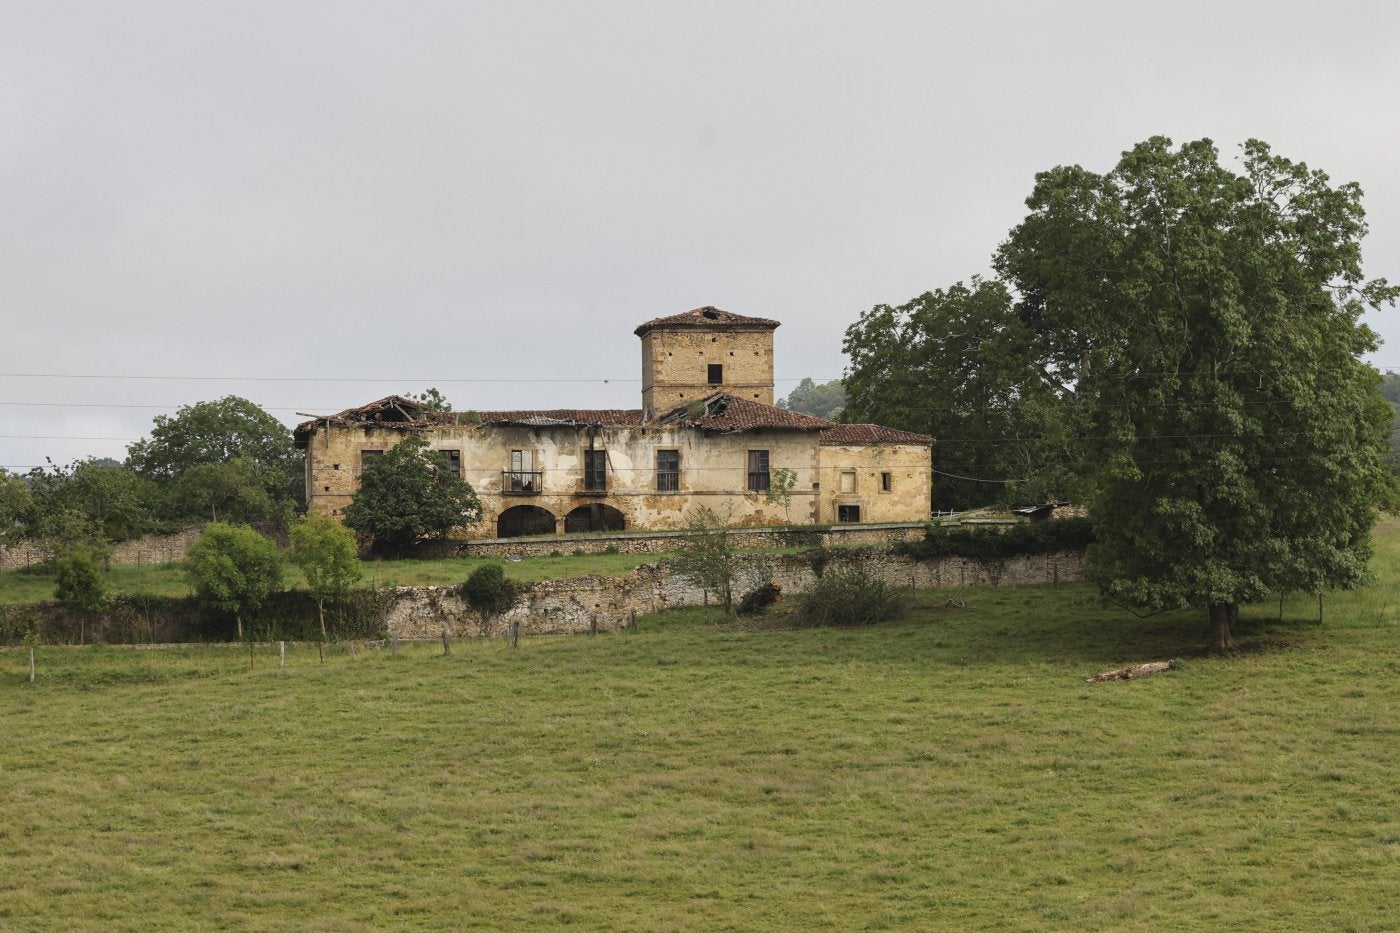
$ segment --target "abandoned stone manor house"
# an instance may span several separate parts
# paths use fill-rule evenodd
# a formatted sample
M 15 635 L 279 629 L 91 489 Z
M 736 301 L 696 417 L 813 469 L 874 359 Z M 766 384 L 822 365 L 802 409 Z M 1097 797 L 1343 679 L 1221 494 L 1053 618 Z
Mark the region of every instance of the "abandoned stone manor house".
M 481 522 L 462 530 L 465 537 L 511 536 L 565 532 L 683 527 L 697 506 L 706 505 L 732 526 L 850 522 L 921 521 L 930 515 L 933 438 L 871 424 L 841 424 L 774 406 L 773 333 L 780 323 L 706 307 L 646 322 L 636 329 L 642 348 L 642 396 L 640 409 L 432 412 L 410 399 L 394 396 L 299 424 L 294 433 L 296 445 L 305 451 L 308 508 L 339 515 L 349 503 L 365 465 L 409 435 L 421 435 L 473 486 L 484 508 Z

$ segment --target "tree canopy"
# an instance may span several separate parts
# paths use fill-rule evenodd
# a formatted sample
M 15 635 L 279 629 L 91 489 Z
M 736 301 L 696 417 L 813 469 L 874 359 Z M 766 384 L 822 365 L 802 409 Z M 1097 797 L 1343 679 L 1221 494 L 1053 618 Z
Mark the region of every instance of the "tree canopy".
M 1014 505 L 1067 496 L 1074 490 L 1067 388 L 1043 368 L 1033 332 L 1018 318 L 1011 294 L 1003 283 L 974 277 L 970 282 L 928 292 L 900 306 L 877 305 L 847 329 L 844 346 L 850 360 L 844 381 L 849 398 L 844 420 L 875 422 L 936 437 L 934 507 L 957 510 L 990 504 Z
M 218 523 L 208 525 L 202 536 L 189 550 L 186 566 L 197 599 L 208 607 L 235 616 L 237 637 L 242 639 L 244 632 L 243 619 L 254 615 L 272 594 L 282 587 L 284 564 L 275 544 L 249 527 Z
M 173 416 L 161 415 L 156 417 L 149 437 L 133 443 L 128 448 L 128 464 L 143 475 L 166 484 L 193 467 L 242 460 L 258 478 L 260 484 L 273 499 L 301 498 L 303 462 L 293 445 L 290 430 L 277 419 L 256 404 L 238 396 L 227 396 L 221 399 L 182 406 Z
M 1364 581 L 1376 506 L 1395 507 L 1396 482 L 1386 462 L 1391 411 L 1378 392 L 1379 375 L 1358 356 L 1377 347 L 1377 338 L 1359 319 L 1365 308 L 1394 302 L 1397 289 L 1362 276 L 1360 244 L 1366 230 L 1358 185 L 1332 185 L 1325 174 L 1273 154 L 1263 142 L 1246 142 L 1239 173 L 1223 166 L 1208 139 L 1180 146 L 1159 136 L 1132 148 L 1107 175 L 1070 165 L 1040 173 L 1027 204 L 1031 211 L 996 254 L 996 269 L 1019 296 L 1017 316 L 1033 336 L 1038 362 L 1072 391 L 1083 420 L 1083 471 L 1090 480 L 1098 543 L 1089 550 L 1092 570 L 1106 596 L 1145 611 L 1192 606 L 1208 608 L 1218 646 L 1228 646 L 1234 606 L 1270 592 L 1352 587 Z
M 397 551 L 424 539 L 443 536 L 454 529 L 472 524 L 480 518 L 482 511 L 480 502 L 471 487 L 450 465 L 446 458 L 430 449 L 423 437 L 410 436 L 369 464 L 361 478 L 361 485 L 345 512 L 345 523 L 353 529 L 374 536 L 376 546 Z
M 326 635 L 324 608 L 326 600 L 345 599 L 352 586 L 363 576 L 354 534 L 329 515 L 312 513 L 293 524 L 289 530 L 291 560 L 302 570 L 313 598 L 317 601 L 318 613 L 322 637 Z

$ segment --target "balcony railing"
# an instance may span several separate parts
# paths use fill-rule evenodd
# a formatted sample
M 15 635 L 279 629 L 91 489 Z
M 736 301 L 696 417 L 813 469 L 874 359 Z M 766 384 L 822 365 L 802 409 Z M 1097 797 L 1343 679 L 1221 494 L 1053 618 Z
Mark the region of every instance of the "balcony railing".
M 530 471 L 506 470 L 502 473 L 502 490 L 503 494 L 524 495 L 539 495 L 542 491 L 542 471 Z

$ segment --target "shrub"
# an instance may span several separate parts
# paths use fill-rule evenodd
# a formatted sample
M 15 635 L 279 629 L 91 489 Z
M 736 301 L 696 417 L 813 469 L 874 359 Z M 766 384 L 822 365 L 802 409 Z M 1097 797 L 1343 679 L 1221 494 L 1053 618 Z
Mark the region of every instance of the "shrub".
M 800 626 L 816 627 L 820 626 L 841 627 L 868 625 L 897 618 L 905 607 L 905 592 L 863 569 L 829 573 L 819 578 L 811 588 L 796 599 L 797 607 L 793 617 L 794 623 Z
M 479 567 L 471 573 L 461 589 L 470 606 L 480 614 L 484 622 L 489 623 L 490 619 L 507 611 L 514 606 L 519 594 L 519 587 L 517 583 L 506 578 L 503 566 L 497 563 L 489 563 Z

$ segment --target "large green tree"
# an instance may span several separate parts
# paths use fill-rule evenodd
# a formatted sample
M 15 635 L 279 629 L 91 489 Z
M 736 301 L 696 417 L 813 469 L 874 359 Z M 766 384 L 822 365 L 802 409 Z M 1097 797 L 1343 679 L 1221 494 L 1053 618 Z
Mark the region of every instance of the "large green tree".
M 1072 390 L 1044 362 L 1037 333 L 1019 319 L 1010 292 L 1000 281 L 974 279 L 927 293 L 899 306 L 879 305 L 866 312 L 846 332 L 844 347 L 850 361 L 844 381 L 848 399 L 844 421 L 869 421 L 935 436 L 934 507 L 958 510 L 989 504 L 1022 504 L 1072 494 Z
M 183 406 L 172 416 L 158 415 L 149 437 L 129 445 L 127 463 L 141 474 L 167 485 L 185 472 L 197 467 L 240 460 L 257 478 L 259 484 L 273 500 L 301 499 L 303 494 L 303 461 L 293 444 L 290 430 L 276 418 L 251 401 L 237 396 L 228 396 L 220 399 Z M 201 517 L 206 513 L 202 509 L 190 517 Z
M 79 542 L 86 543 L 94 554 L 101 554 L 107 542 L 128 539 L 154 530 L 160 492 L 154 483 L 121 464 L 89 458 L 61 467 L 52 463 L 45 468 L 32 469 L 27 476 L 33 505 L 27 514 L 29 536 L 47 540 L 57 555 L 65 555 Z
M 1210 140 L 1193 141 L 1177 148 L 1160 136 L 1132 148 L 1106 175 L 1069 165 L 1038 174 L 1027 216 L 997 253 L 996 268 L 1021 296 L 1018 317 L 1035 335 L 1045 367 L 1073 386 L 1093 455 L 1084 457 L 1098 542 L 1090 551 L 1091 567 L 1105 595 L 1145 611 L 1199 606 L 1208 612 L 1217 647 L 1232 645 L 1230 622 L 1239 603 L 1276 591 L 1355 587 L 1365 580 L 1376 508 L 1396 505 L 1395 480 L 1386 462 L 1391 411 L 1378 392 L 1379 375 L 1358 358 L 1378 345 L 1375 335 L 1358 321 L 1365 308 L 1394 302 L 1397 290 L 1363 276 L 1360 244 L 1366 230 L 1358 185 L 1333 185 L 1325 174 L 1275 155 L 1260 141 L 1245 143 L 1239 171 L 1223 166 Z
M 443 456 L 431 450 L 427 441 L 420 436 L 410 436 L 370 463 L 361 478 L 361 485 L 345 512 L 345 523 L 353 529 L 373 536 L 376 548 L 397 551 L 424 539 L 443 536 L 454 529 L 471 525 L 480 518 L 482 511 L 480 502 L 470 485 L 464 481 Z

